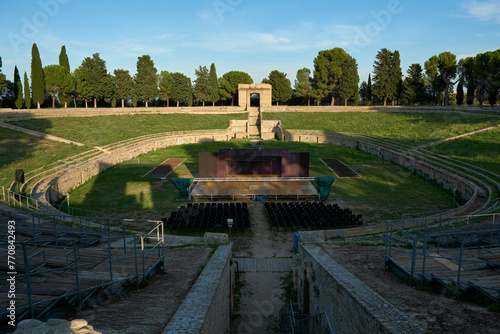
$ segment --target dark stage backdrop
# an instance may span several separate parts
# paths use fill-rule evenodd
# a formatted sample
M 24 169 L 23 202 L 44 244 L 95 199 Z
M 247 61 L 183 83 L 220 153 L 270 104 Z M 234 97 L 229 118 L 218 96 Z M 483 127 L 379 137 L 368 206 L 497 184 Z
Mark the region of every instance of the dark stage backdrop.
M 224 178 L 230 175 L 278 175 L 284 177 L 309 177 L 309 152 L 289 152 L 285 149 L 221 149 L 218 153 L 212 152 L 199 152 L 199 178 L 213 178 L 215 177 Z

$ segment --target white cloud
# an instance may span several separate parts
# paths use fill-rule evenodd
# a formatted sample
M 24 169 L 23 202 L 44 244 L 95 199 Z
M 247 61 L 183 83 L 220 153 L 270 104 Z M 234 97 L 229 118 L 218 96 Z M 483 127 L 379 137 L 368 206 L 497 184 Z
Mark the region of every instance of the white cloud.
M 208 36 L 203 33 L 197 41 L 193 40 L 184 43 L 185 46 L 201 47 L 222 52 L 249 53 L 256 53 L 274 51 L 284 51 L 297 52 L 304 49 L 305 45 L 301 43 L 289 33 L 272 33 L 250 32 L 241 32 L 229 33 L 224 32 Z
M 500 0 L 488 0 L 480 1 L 474 0 L 469 3 L 463 3 L 462 6 L 467 12 L 467 16 L 478 19 L 482 21 L 488 21 L 492 20 L 496 23 L 500 23 Z

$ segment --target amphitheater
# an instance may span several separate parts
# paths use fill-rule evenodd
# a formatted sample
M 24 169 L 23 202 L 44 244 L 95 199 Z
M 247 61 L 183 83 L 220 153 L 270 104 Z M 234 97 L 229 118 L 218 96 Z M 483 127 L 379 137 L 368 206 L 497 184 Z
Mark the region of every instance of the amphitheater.
M 266 100 L 267 88 L 254 85 L 240 89 L 240 107 L 225 107 L 41 110 L 26 111 L 0 110 L 1 127 L 68 144 L 83 145 L 77 142 L 14 126 L 8 122 L 25 119 L 130 114 L 248 114 L 248 119 L 230 121 L 229 128 L 221 130 L 197 130 L 148 134 L 93 148 L 26 173 L 24 182 L 18 192 L 15 183 L 3 189 L 0 215 L 2 228 L 8 231 L 10 222 L 15 221 L 16 242 L 15 311 L 9 310 L 8 292 L 12 290 L 11 271 L 4 263 L 0 283 L 2 306 L 1 331 L 14 332 L 8 321 L 21 322 L 15 333 L 38 332 L 32 328 L 71 328 L 85 332 L 122 333 L 267 333 L 424 333 L 434 330 L 448 333 L 476 328 L 482 323 L 481 332 L 496 332 L 499 314 L 485 311 L 481 306 L 468 307 L 477 312 L 476 323 L 448 328 L 442 323 L 423 318 L 433 316 L 404 306 L 407 300 L 393 301 L 376 290 L 385 284 L 363 280 L 363 272 L 371 272 L 372 277 L 394 275 L 382 271 L 388 268 L 410 282 L 420 282 L 449 294 L 458 291 L 471 294 L 490 303 L 498 303 L 500 298 L 500 240 L 498 223 L 500 176 L 490 171 L 427 150 L 427 146 L 414 147 L 369 135 L 283 128 L 280 120 L 262 119 L 265 112 L 334 112 L 347 110 L 339 107 L 301 107 L 273 106 Z M 462 197 L 461 205 L 444 211 L 406 217 L 381 224 L 356 224 L 347 228 L 321 226 L 317 229 L 298 230 L 296 243 L 277 227 L 259 225 L 255 220 L 267 220 L 263 202 L 247 201 L 256 210 L 251 217 L 254 235 L 262 237 L 252 243 L 253 256 L 242 256 L 226 233 L 207 232 L 202 236 L 169 235 L 165 233 L 167 220 L 143 220 L 75 210 L 54 204 L 66 194 L 105 170 L 123 162 L 166 147 L 193 143 L 222 142 L 241 138 L 259 140 L 274 139 L 285 142 L 318 143 L 343 146 L 371 154 L 400 166 Z M 296 302 L 280 301 L 273 296 L 282 292 L 270 290 L 241 292 L 237 276 L 256 277 L 257 281 L 271 282 L 285 272 L 290 273 Z M 348 112 L 483 112 L 475 109 L 349 107 Z M 355 240 L 375 240 L 366 250 L 383 249 L 382 263 L 365 263 L 362 256 L 353 256 Z M 136 317 L 128 313 L 122 318 L 115 314 L 114 321 L 97 321 L 97 311 L 105 313 L 121 303 L 143 311 Z M 261 107 L 249 107 L 249 94 L 261 93 Z M 1 252 L 7 259 L 9 239 L 3 232 Z M 235 307 L 246 309 L 247 313 L 235 318 Z M 252 305 L 239 305 L 242 299 L 253 299 Z M 300 207 L 300 203 L 288 199 L 281 202 Z M 353 243 L 344 248 L 338 244 L 346 241 Z M 406 285 L 414 293 L 418 293 L 412 285 Z M 448 304 L 459 303 L 448 298 Z M 354 262 L 363 263 L 361 270 Z M 264 254 L 267 246 L 272 252 Z

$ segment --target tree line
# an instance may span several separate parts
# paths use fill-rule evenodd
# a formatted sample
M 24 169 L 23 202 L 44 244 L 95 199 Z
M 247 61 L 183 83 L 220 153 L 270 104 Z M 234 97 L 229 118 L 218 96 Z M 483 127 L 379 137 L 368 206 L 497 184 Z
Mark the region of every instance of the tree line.
M 384 48 L 377 53 L 374 68 L 373 85 L 370 74 L 367 82 L 363 81 L 360 87 L 360 100 L 365 105 L 386 103 L 390 100 L 393 104 L 408 105 L 443 105 L 447 106 L 451 104 L 462 105 L 473 105 L 477 104 L 481 106 L 487 101 L 492 106 L 497 103 L 500 90 L 500 49 L 492 52 L 480 53 L 473 57 L 468 57 L 458 60 L 455 54 L 447 51 L 431 57 L 422 65 L 417 63 L 411 64 L 407 70 L 405 78 L 402 77 L 398 50 L 393 52 Z
M 293 87 L 285 73 L 275 70 L 261 82 L 273 85 L 272 98 L 274 104 L 304 105 L 313 102 L 317 105 L 349 105 L 395 104 L 406 105 L 449 105 L 451 98 L 455 104 L 483 104 L 486 99 L 491 106 L 496 103 L 500 87 L 500 49 L 459 60 L 450 51 L 433 56 L 425 62 L 423 67 L 419 64 L 410 65 L 403 79 L 399 50 L 393 51 L 383 48 L 377 53 L 373 67 L 373 83 L 371 75 L 358 86 L 359 80 L 357 60 L 339 47 L 320 51 L 313 62 L 313 71 L 307 68 L 298 69 Z M 5 75 L 1 73 L 1 57 L 0 62 L 0 96 L 3 107 L 26 108 L 48 106 L 55 107 L 102 106 L 170 106 L 171 101 L 177 106 L 234 105 L 238 103 L 238 84 L 252 84 L 253 80 L 248 73 L 240 71 L 230 71 L 218 78 L 213 62 L 209 68 L 202 66 L 195 70 L 196 79 L 192 82 L 185 74 L 177 72 L 158 71 L 149 55 L 138 56 L 136 75 L 131 75 L 128 70 L 115 69 L 112 74 L 108 72 L 105 62 L 98 53 L 84 59 L 80 66 L 71 71 L 65 45 L 60 48 L 59 63 L 43 67 L 37 46 L 33 43 L 31 66 L 31 86 L 26 71 L 22 82 L 16 65 L 14 73 L 14 82 L 5 79 Z M 456 84 L 457 92 L 452 94 Z

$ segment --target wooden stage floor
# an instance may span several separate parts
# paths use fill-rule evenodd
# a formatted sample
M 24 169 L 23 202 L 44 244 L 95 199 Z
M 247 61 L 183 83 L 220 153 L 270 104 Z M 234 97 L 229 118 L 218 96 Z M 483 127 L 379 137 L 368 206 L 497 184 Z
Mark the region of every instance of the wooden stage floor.
M 190 195 L 192 199 L 214 199 L 218 198 L 235 199 L 259 197 L 281 199 L 318 199 L 319 195 L 311 182 L 307 180 L 279 181 L 251 180 L 253 181 L 198 181 L 192 189 Z

